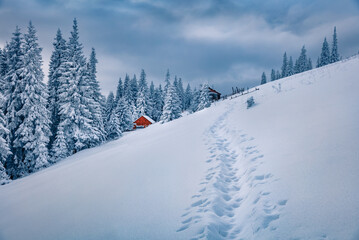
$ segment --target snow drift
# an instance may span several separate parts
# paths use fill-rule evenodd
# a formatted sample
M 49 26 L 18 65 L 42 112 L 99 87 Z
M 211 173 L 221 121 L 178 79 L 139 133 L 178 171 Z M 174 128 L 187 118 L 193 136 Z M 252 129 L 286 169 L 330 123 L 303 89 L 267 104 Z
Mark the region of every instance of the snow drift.
M 118 140 L 93 149 L 83 151 L 47 169 L 0 187 L 0 239 L 215 239 L 359 239 L 359 192 L 357 175 L 359 171 L 359 99 L 358 95 L 359 57 L 350 59 L 260 86 L 258 91 L 216 103 L 212 107 L 165 124 L 155 124 L 148 128 L 130 133 Z M 248 109 L 246 101 L 252 95 L 256 104 Z

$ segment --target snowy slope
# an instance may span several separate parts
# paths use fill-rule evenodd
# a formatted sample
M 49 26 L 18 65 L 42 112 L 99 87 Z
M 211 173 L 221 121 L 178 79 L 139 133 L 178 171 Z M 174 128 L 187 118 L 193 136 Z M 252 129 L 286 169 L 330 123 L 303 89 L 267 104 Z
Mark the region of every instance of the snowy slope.
M 83 151 L 50 168 L 0 187 L 0 239 L 192 239 L 359 239 L 359 152 L 358 148 L 359 138 L 359 57 L 266 84 L 253 93 L 217 103 L 210 108 L 165 124 L 155 124 L 148 128 L 130 133 L 118 140 L 93 149 Z M 257 104 L 247 110 L 245 102 L 249 96 L 253 96 Z

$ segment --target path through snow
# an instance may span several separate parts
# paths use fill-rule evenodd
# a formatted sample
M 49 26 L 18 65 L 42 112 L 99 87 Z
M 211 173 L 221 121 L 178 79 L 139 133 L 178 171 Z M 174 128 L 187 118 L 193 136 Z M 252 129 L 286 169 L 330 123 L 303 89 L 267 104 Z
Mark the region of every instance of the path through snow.
M 193 239 L 236 239 L 244 237 L 252 236 L 263 230 L 275 231 L 277 227 L 272 223 L 279 218 L 282 210 L 286 204 L 288 200 L 282 200 L 275 202 L 270 198 L 271 191 L 266 190 L 267 183 L 275 180 L 271 173 L 260 174 L 257 170 L 261 164 L 264 157 L 253 143 L 253 138 L 236 129 L 237 126 L 229 126 L 226 121 L 230 116 L 233 111 L 233 104 L 232 107 L 216 121 L 208 130 L 205 135 L 205 143 L 208 147 L 209 157 L 207 161 L 208 167 L 206 175 L 201 183 L 200 189 L 196 195 L 192 196 L 193 202 L 183 215 L 182 225 L 177 231 L 191 230 L 194 234 Z

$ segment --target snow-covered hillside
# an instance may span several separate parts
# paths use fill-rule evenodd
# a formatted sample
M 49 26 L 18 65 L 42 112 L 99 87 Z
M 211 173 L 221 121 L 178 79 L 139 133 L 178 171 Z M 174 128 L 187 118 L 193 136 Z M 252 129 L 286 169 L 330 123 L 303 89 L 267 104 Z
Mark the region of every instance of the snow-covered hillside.
M 260 91 L 215 103 L 212 107 L 165 124 L 155 124 L 148 128 L 127 134 L 118 140 L 93 149 L 83 151 L 47 169 L 0 187 L 0 240 L 35 239 L 255 239 L 359 239 L 359 147 L 359 57 L 347 60 L 260 86 Z M 249 109 L 246 108 L 246 99 L 253 95 L 256 105 Z

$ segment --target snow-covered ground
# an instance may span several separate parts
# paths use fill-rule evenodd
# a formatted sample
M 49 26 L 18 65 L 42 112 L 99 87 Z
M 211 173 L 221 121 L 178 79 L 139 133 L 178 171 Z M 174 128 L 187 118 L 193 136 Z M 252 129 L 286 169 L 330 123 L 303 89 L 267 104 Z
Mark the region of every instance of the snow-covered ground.
M 256 239 L 359 239 L 359 80 L 359 57 L 351 59 L 260 86 L 260 91 L 216 103 L 210 108 L 165 124 L 155 124 L 148 128 L 127 134 L 118 140 L 93 149 L 83 151 L 51 167 L 30 176 L 0 187 L 0 240 L 35 239 Z M 253 95 L 256 105 L 249 109 L 246 108 L 246 99 Z

